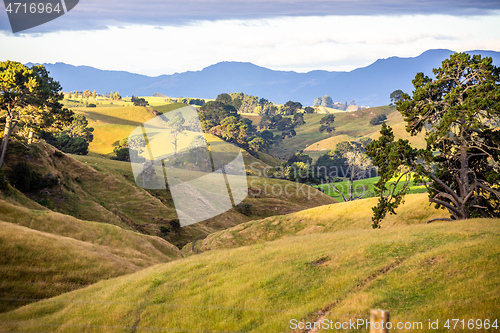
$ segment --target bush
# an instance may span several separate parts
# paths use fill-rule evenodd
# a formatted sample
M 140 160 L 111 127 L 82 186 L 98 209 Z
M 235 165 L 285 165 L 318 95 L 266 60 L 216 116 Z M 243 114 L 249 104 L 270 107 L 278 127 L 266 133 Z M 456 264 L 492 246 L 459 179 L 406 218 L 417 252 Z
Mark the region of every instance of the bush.
M 49 188 L 53 187 L 58 184 L 58 179 L 51 173 L 46 174 L 48 175 L 43 176 L 31 168 L 30 165 L 24 162 L 20 162 L 15 165 L 11 173 L 10 180 L 13 185 L 21 192 L 32 192 L 44 188 Z
M 118 146 L 113 150 L 113 153 L 116 155 L 110 158 L 113 160 L 117 160 L 121 161 L 130 162 L 130 155 L 129 148 Z
M 170 228 L 166 226 L 160 226 L 160 231 L 163 236 L 167 236 L 169 233 L 170 232 Z
M 96 104 L 92 103 L 91 103 L 86 106 L 90 108 L 95 108 L 96 106 Z
M 236 205 L 236 210 L 240 213 L 245 215 L 248 216 L 251 214 L 251 210 L 252 204 L 246 203 L 238 203 L 240 204 Z
M 180 226 L 180 221 L 178 219 L 174 219 L 169 222 L 169 225 L 175 230 L 180 229 L 181 225 Z
M 62 134 L 58 136 L 48 140 L 48 142 L 52 145 L 65 153 L 80 155 L 88 155 L 88 148 L 89 144 L 84 138 L 78 137 L 73 138 L 66 134 Z
M 387 119 L 386 115 L 382 114 L 377 116 L 376 116 L 370 120 L 370 124 L 374 126 L 379 125 L 386 121 Z

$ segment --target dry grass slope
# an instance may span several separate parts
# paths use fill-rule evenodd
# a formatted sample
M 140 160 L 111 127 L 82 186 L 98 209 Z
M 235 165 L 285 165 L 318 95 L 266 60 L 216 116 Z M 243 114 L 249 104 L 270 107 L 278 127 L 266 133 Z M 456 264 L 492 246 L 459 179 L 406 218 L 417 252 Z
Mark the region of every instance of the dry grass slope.
M 290 319 L 315 321 L 324 309 L 326 318 L 334 320 L 367 319 L 370 308 L 383 308 L 390 311 L 394 321 L 419 321 L 425 324 L 429 318 L 443 320 L 447 318 L 499 318 L 500 282 L 498 257 L 500 253 L 500 220 L 475 219 L 461 222 L 403 226 L 378 230 L 348 230 L 289 237 L 272 242 L 260 243 L 235 249 L 212 251 L 166 264 L 158 265 L 130 275 L 110 280 L 0 315 L 0 321 L 5 331 L 35 332 L 40 331 L 65 332 L 98 331 L 102 332 L 149 331 L 200 331 L 291 332 Z M 442 327 L 434 332 L 449 332 Z M 367 332 L 362 328 L 354 332 Z
M 197 250 L 205 251 L 222 248 L 229 248 L 253 244 L 265 241 L 269 241 L 292 236 L 313 233 L 321 233 L 335 231 L 365 229 L 371 229 L 372 207 L 376 205 L 378 198 L 370 198 L 360 200 L 318 207 L 283 216 L 275 216 L 242 224 L 235 227 L 212 234 L 196 245 Z M 389 215 L 382 223 L 382 228 L 389 228 L 404 225 L 422 224 L 433 218 L 449 216 L 444 210 L 437 210 L 429 206 L 427 193 L 408 195 L 404 203 L 397 211 L 398 215 Z
M 10 310 L 37 299 L 51 297 L 75 289 L 80 288 L 104 279 L 131 273 L 152 265 L 168 262 L 182 257 L 182 254 L 177 247 L 160 238 L 139 234 L 108 224 L 79 220 L 73 217 L 45 210 L 33 210 L 8 203 L 0 199 L 0 268 L 2 279 L 0 286 L 0 311 Z

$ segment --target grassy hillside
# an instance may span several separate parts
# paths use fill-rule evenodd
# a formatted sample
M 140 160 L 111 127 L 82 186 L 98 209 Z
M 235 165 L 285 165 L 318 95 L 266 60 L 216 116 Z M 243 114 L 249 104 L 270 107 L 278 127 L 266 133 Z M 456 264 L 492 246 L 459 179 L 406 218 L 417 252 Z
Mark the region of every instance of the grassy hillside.
M 196 249 L 206 251 L 215 249 L 237 247 L 297 235 L 359 229 L 371 229 L 372 207 L 376 205 L 378 197 L 359 200 L 314 208 L 283 216 L 275 216 L 242 224 L 210 235 L 202 241 L 196 243 Z M 404 225 L 422 224 L 433 218 L 440 217 L 449 217 L 449 212 L 442 210 L 437 210 L 429 205 L 427 194 L 412 194 L 407 196 L 403 205 L 396 211 L 398 215 L 389 215 L 382 221 L 382 228 L 387 228 Z
M 394 106 L 383 106 L 374 108 L 366 109 L 354 112 L 335 113 L 335 126 L 336 130 L 331 137 L 326 137 L 302 148 L 307 154 L 316 159 L 320 156 L 335 148 L 336 144 L 343 141 L 353 141 L 362 137 L 369 137 L 376 140 L 379 136 L 380 126 L 374 126 L 369 123 L 372 118 L 377 115 L 384 114 L 388 117 L 386 123 L 392 127 L 396 138 L 408 139 L 415 147 L 421 148 L 425 147 L 424 135 L 413 137 L 408 134 L 405 129 L 405 124 L 401 115 Z M 325 115 L 313 115 L 319 118 Z
M 500 255 L 500 220 L 477 219 L 461 222 L 403 226 L 378 230 L 352 230 L 297 236 L 235 249 L 214 251 L 152 267 L 130 275 L 100 282 L 92 286 L 43 301 L 0 315 L 3 330 L 30 332 L 42 331 L 63 332 L 97 331 L 102 332 L 170 331 L 291 332 L 291 319 L 313 322 L 325 317 L 332 320 L 367 319 L 371 308 L 382 308 L 390 311 L 393 323 L 411 321 L 427 323 L 429 318 L 438 319 L 443 323 L 447 318 L 480 318 L 493 320 L 500 317 L 499 307 L 500 263 L 496 258 Z M 436 332 L 449 332 L 441 326 Z M 363 329 L 348 332 L 368 332 Z
M 94 108 L 80 107 L 72 108 L 76 113 L 83 114 L 89 122 L 89 126 L 94 127 L 94 139 L 89 146 L 90 151 L 101 154 L 108 154 L 113 152 L 113 148 L 118 145 L 120 140 L 128 137 L 131 132 L 138 126 L 147 121 L 155 117 L 154 113 L 149 109 L 145 107 L 137 107 L 132 105 L 124 106 L 114 104 L 110 106 L 99 106 Z
M 257 180 L 253 178 L 249 184 L 250 194 L 244 202 L 252 205 L 250 211 L 244 214 L 235 209 L 203 222 L 176 230 L 169 227 L 169 223 L 177 217 L 169 191 L 152 190 L 148 191 L 138 187 L 135 183 L 130 163 L 111 160 L 96 154 L 85 156 L 58 156 L 52 146 L 40 144 L 37 152 L 25 150 L 22 146 L 11 144 L 8 157 L 7 166 L 14 166 L 20 161 L 28 162 L 36 172 L 45 177 L 49 174 L 61 179 L 61 184 L 52 188 L 33 191 L 24 195 L 12 189 L 8 195 L 0 195 L 10 202 L 41 209 L 41 204 L 46 208 L 81 219 L 112 224 L 126 229 L 163 237 L 170 242 L 180 247 L 196 238 L 252 220 L 279 214 L 285 214 L 309 208 L 336 202 L 335 200 L 305 185 L 271 179 Z M 257 175 L 261 174 L 265 164 L 245 153 L 248 165 L 254 166 Z M 280 188 L 288 187 L 288 193 L 293 193 L 293 201 L 284 193 L 264 189 L 273 186 Z M 159 231 L 162 226 L 169 228 L 170 232 L 166 234 Z M 309 198 L 309 193 L 318 193 Z M 12 172 L 7 168 L 6 173 Z
M 12 309 L 37 299 L 50 297 L 83 287 L 101 280 L 135 272 L 146 267 L 180 258 L 182 254 L 176 247 L 163 239 L 128 231 L 112 225 L 81 220 L 46 210 L 34 210 L 14 205 L 0 199 L 0 274 L 2 278 L 0 284 L 0 312 Z

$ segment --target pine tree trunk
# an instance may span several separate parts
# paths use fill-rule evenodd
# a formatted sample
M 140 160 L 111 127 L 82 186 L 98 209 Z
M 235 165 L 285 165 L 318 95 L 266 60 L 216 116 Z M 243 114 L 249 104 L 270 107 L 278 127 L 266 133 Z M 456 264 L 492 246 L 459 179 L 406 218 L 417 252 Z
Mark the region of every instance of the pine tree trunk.
M 28 139 L 28 143 L 29 145 L 33 143 L 34 135 L 34 131 L 33 129 L 29 129 Z

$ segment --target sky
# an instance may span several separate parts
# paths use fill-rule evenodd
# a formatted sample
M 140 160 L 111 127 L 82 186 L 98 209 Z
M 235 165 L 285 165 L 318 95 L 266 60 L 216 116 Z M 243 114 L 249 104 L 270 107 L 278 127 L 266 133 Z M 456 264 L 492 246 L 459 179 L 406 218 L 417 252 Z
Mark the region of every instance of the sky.
M 455 51 L 484 50 L 500 51 L 500 0 L 481 1 L 421 0 L 417 1 L 391 0 L 374 1 L 366 0 L 256 0 L 252 1 L 232 0 L 151 0 L 147 1 L 115 0 L 81 0 L 75 8 L 63 16 L 45 24 L 19 33 L 12 33 L 4 6 L 0 4 L 0 61 L 13 60 L 22 62 L 47 63 L 63 62 L 74 65 L 85 65 L 108 70 L 121 70 L 153 76 L 199 70 L 222 61 L 242 61 L 277 70 L 288 70 L 303 72 L 314 70 L 347 71 L 366 66 L 379 59 L 393 56 L 414 57 L 430 49 L 443 48 Z

